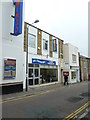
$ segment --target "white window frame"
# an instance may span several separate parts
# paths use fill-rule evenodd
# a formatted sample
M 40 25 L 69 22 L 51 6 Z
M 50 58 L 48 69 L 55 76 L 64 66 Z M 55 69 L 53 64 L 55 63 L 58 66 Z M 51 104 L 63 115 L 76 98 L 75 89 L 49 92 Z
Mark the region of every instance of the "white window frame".
M 43 50 L 49 51 L 48 50 L 48 40 L 44 39 L 43 40 Z M 47 46 L 47 50 L 45 47 L 45 43 Z
M 36 48 L 36 36 L 34 34 L 28 33 L 28 47 Z M 35 41 L 32 42 L 35 44 L 29 44 L 31 43 L 29 39 L 29 36 L 33 38 L 31 39 Z
M 72 62 L 75 62 L 76 64 L 76 55 L 74 54 L 72 54 Z

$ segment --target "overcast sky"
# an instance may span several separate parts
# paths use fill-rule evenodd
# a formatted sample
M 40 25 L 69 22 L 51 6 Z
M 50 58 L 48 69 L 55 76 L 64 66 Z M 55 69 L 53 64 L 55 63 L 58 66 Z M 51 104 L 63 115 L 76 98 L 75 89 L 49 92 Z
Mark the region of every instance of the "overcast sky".
M 39 19 L 40 22 L 33 25 L 41 29 L 58 37 L 65 41 L 63 42 L 66 43 L 71 43 L 73 45 L 77 46 L 82 55 L 88 55 L 88 1 L 90 0 L 25 0 L 25 21 L 31 24 L 34 20 Z

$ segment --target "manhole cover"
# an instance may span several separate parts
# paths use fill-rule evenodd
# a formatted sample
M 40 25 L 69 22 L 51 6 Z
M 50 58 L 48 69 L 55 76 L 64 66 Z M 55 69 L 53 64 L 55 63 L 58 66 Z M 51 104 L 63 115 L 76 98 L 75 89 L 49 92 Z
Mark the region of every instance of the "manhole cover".
M 73 103 L 78 102 L 84 98 L 82 97 L 71 97 L 67 100 L 70 102 L 75 102 Z

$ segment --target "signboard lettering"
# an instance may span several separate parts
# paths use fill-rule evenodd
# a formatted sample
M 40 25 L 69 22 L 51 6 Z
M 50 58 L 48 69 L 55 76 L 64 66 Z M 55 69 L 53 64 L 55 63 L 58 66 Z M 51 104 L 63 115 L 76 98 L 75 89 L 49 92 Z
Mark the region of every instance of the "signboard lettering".
M 32 58 L 32 64 L 43 64 L 52 65 L 56 65 L 56 62 L 55 61 L 45 60 L 40 59 Z

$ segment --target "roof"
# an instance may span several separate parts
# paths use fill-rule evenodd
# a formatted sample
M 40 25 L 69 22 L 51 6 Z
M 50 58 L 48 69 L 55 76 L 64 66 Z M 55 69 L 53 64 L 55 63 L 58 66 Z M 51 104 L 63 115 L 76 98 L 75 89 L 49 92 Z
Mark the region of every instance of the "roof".
M 61 39 L 60 38 L 53 35 L 37 27 L 29 23 L 25 22 L 27 24 L 30 26 L 31 26 L 42 31 L 43 32 L 48 34 L 56 38 L 61 40 L 63 42 L 65 41 Z

